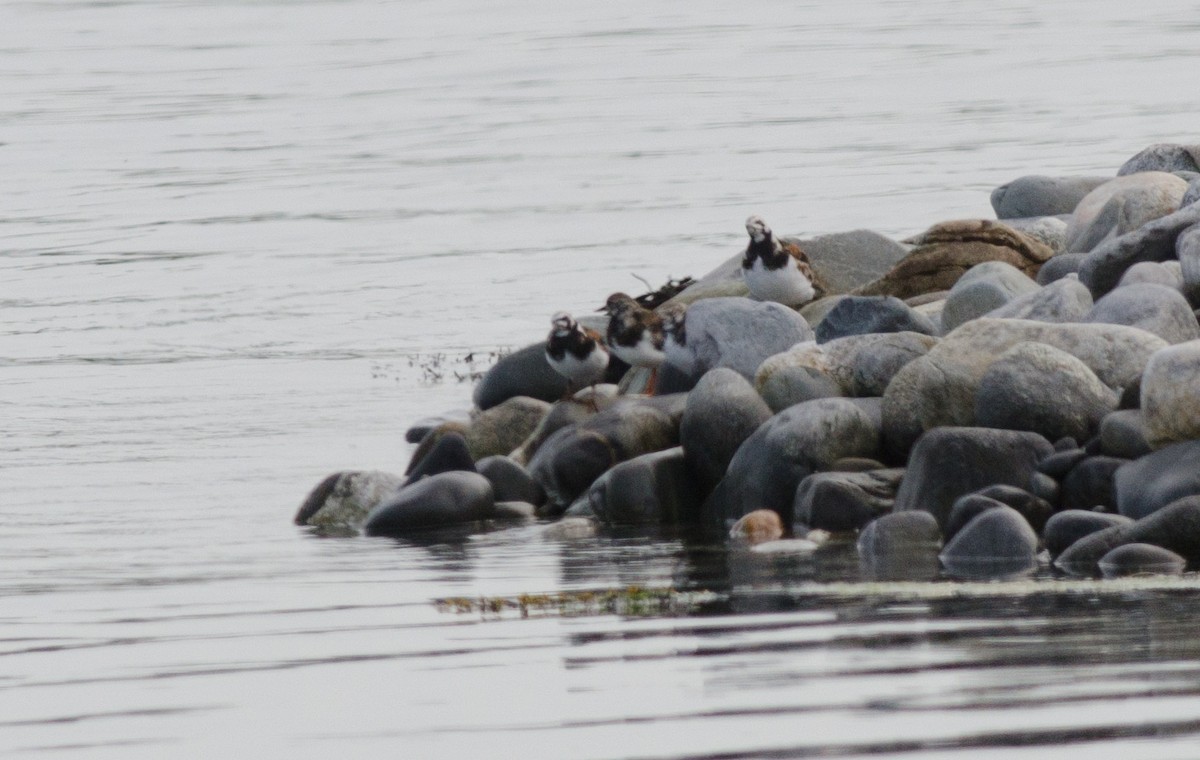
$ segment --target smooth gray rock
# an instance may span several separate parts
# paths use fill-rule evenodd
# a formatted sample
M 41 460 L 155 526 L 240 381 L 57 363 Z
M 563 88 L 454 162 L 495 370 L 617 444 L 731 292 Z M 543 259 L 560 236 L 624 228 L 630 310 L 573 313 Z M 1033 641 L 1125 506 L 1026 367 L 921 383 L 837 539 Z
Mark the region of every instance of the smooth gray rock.
M 1180 264 L 1183 283 L 1182 291 L 1192 306 L 1200 306 L 1200 224 L 1194 224 L 1181 232 L 1177 237 L 1175 243 L 1175 254 Z M 1200 208 L 1200 203 L 1194 204 L 1189 208 Z
M 1148 434 L 1144 413 L 1139 409 L 1115 411 L 1105 416 L 1100 427 L 1101 450 L 1105 455 L 1127 459 L 1135 459 L 1150 453 L 1154 450 L 1149 443 Z
M 1040 285 L 1045 286 L 1064 278 L 1072 274 L 1076 274 L 1087 257 L 1086 253 L 1058 253 L 1044 264 L 1038 272 L 1036 282 Z
M 705 505 L 710 519 L 730 522 L 755 509 L 772 509 L 778 512 L 787 526 L 793 522 L 792 508 L 795 492 L 800 481 L 814 471 L 827 468 L 838 459 L 855 456 L 878 456 L 880 431 L 873 417 L 850 399 L 832 398 L 804 402 L 778 413 L 758 428 L 739 448 L 729 465 L 727 473 Z
M 1108 240 L 1092 249 L 1078 270 L 1079 278 L 1092 292 L 1094 298 L 1098 298 L 1113 289 L 1131 266 L 1144 261 L 1165 261 L 1176 257 L 1176 243 L 1182 232 L 1200 221 L 1200 204 L 1193 204 L 1180 210 L 1147 223 L 1133 231 Z M 1184 274 L 1186 282 L 1188 268 L 1184 262 Z
M 489 409 L 512 397 L 525 396 L 550 402 L 560 399 L 567 390 L 567 380 L 548 365 L 545 356 L 545 341 L 541 341 L 518 350 L 501 359 L 487 371 L 474 388 L 473 399 L 475 406 L 482 410 Z
M 1141 458 L 1123 465 L 1115 472 L 1114 483 L 1116 503 L 1119 513 L 1137 519 L 1144 517 L 1179 499 L 1200 493 L 1200 439 L 1173 444 Z
M 1002 561 L 1004 565 L 1004 574 L 1008 574 L 1015 559 L 1022 568 L 1035 566 L 1038 549 L 1038 536 L 1023 516 L 1011 507 L 1001 504 L 980 512 L 957 532 L 952 539 L 948 539 L 940 557 L 949 570 L 986 570 L 989 561 Z
M 1065 251 L 1066 239 L 1066 234 L 1071 216 L 1070 211 L 1065 214 L 1004 219 L 1004 224 L 1033 239 L 1045 245 L 1055 254 Z
M 1046 523 L 1056 509 L 1044 499 L 1022 488 L 1009 485 L 996 484 L 978 491 L 978 495 L 996 500 L 1014 509 L 1024 517 L 1036 533 L 1041 533 Z
M 1142 378 L 1140 406 L 1144 415 L 1147 438 L 1152 447 L 1159 448 L 1173 442 L 1200 439 L 1200 339 L 1165 348 L 1155 353 L 1150 359 Z
M 978 384 L 997 356 L 1018 343 L 1025 341 L 1044 343 L 1067 352 L 1085 363 L 1107 387 L 1120 390 L 1139 378 L 1151 354 L 1167 345 L 1162 339 L 1139 329 L 1119 325 L 1033 322 L 1028 320 L 996 320 L 987 318 L 970 321 L 945 337 L 925 355 L 906 365 L 893 378 L 883 397 L 884 430 L 889 452 L 898 457 L 907 452 L 919 431 L 947 425 L 969 426 L 975 423 L 975 398 Z
M 1130 518 L 1121 515 L 1076 509 L 1071 509 L 1057 512 L 1047 521 L 1043 534 L 1044 543 L 1052 558 L 1056 557 L 1077 541 L 1090 534 L 1116 526 L 1132 525 L 1134 521 Z
M 1074 210 L 1067 234 L 1067 250 L 1071 252 L 1090 252 L 1101 244 L 1136 230 L 1151 221 L 1168 215 L 1177 210 L 1187 189 L 1187 182 L 1166 172 L 1151 171 L 1119 176 L 1094 189 L 1083 198 Z
M 477 460 L 488 456 L 506 455 L 516 449 L 534 432 L 551 409 L 551 403 L 526 396 L 515 396 L 475 415 L 465 433 L 466 443 L 472 457 Z
M 366 518 L 363 531 L 368 535 L 401 536 L 414 531 L 486 519 L 491 516 L 494 504 L 492 487 L 489 481 L 478 473 L 457 471 L 432 475 L 403 488 L 392 497 L 375 507 Z
M 621 463 L 606 472 L 591 485 L 586 496 L 594 514 L 601 522 L 612 525 L 672 524 L 692 520 L 697 517 L 700 498 L 696 485 L 685 464 L 683 448 L 674 448 L 639 456 Z
M 1037 472 L 1032 475 L 1026 487 L 1029 492 L 1053 505 L 1059 505 L 1061 498 L 1061 489 L 1059 481 L 1041 472 Z
M 944 538 L 947 543 L 951 542 L 957 533 L 972 520 L 987 510 L 1005 506 L 1004 502 L 976 493 L 972 493 L 961 496 L 953 502 L 944 531 Z
M 1062 177 L 1038 175 L 1026 175 L 999 187 L 992 191 L 990 200 L 997 217 L 1002 220 L 1070 214 L 1084 197 L 1093 190 L 1111 179 L 1110 177 L 1094 176 L 1072 176 Z
M 862 397 L 875 396 L 882 397 L 895 374 L 910 362 L 926 354 L 937 342 L 936 338 L 916 333 L 902 332 L 882 335 L 875 339 L 863 342 L 850 361 L 851 375 L 851 394 Z
M 888 271 L 908 253 L 909 248 L 885 236 L 870 230 L 861 229 L 844 232 L 834 233 L 797 241 L 810 259 L 831 293 L 844 293 L 878 278 Z
M 1135 284 L 1156 284 L 1166 286 L 1182 293 L 1184 289 L 1184 282 L 1180 262 L 1173 260 L 1159 262 L 1138 262 L 1125 271 L 1118 283 L 1118 289 Z
M 1108 456 L 1098 455 L 1088 457 L 1071 469 L 1061 484 L 1059 502 L 1062 509 L 1093 509 L 1100 506 L 1111 512 L 1117 506 L 1114 482 L 1115 473 L 1129 460 Z
M 332 474 L 319 483 L 306 498 L 294 518 L 294 524 L 337 529 L 352 529 L 360 525 L 372 509 L 399 491 L 404 479 L 400 476 L 380 471 L 345 471 Z
M 803 479 L 797 488 L 793 506 L 794 520 L 811 528 L 835 532 L 845 532 L 859 530 L 875 519 L 891 511 L 897 490 L 904 473 L 904 468 L 871 470 L 859 472 L 817 472 Z
M 883 516 L 867 525 L 860 535 L 856 545 L 861 556 L 877 560 L 881 560 L 890 555 L 905 554 L 917 550 L 940 547 L 942 542 L 941 532 L 936 520 L 926 512 L 900 512 Z
M 476 464 L 476 470 L 492 483 L 495 501 L 500 502 L 525 502 L 537 506 L 543 504 L 546 498 L 544 490 L 521 465 L 506 457 L 497 455 L 481 459 Z
M 1119 395 L 1103 384 L 1083 362 L 1066 352 L 1042 343 L 1025 342 L 1017 344 L 1000 355 L 981 378 L 975 397 L 975 422 L 982 427 L 1036 432 L 1051 440 L 1069 436 L 1084 439 L 1089 438 L 1096 432 L 1103 417 L 1117 408 Z
M 1192 496 L 1176 500 L 1131 524 L 1119 525 L 1092 533 L 1071 544 L 1055 561 L 1055 565 L 1069 572 L 1080 574 L 1096 574 L 1100 560 L 1111 550 L 1123 545 L 1135 543 L 1146 543 L 1173 551 L 1192 563 L 1200 562 L 1200 497 Z
M 458 410 L 424 418 L 412 424 L 405 432 L 405 442 L 415 444 L 420 443 L 429 433 L 447 423 L 454 423 L 464 428 L 470 423 L 470 414 L 468 410 Z
M 944 427 L 930 430 L 921 437 L 913 448 L 907 471 L 896 497 L 894 511 L 921 510 L 930 512 L 941 526 L 946 526 L 954 501 L 960 497 L 994 484 L 1003 484 L 1021 487 L 1029 483 L 1039 461 L 1053 451 L 1052 445 L 1043 437 L 1034 433 L 963 427 Z
M 883 333 L 912 332 L 935 336 L 938 330 L 931 320 L 915 311 L 903 301 L 892 296 L 848 296 L 839 300 L 818 324 L 815 331 L 816 341 L 822 343 L 847 336 Z
M 1092 323 L 1121 324 L 1139 328 L 1159 336 L 1169 343 L 1174 344 L 1200 339 L 1200 324 L 1187 301 L 1178 290 L 1164 285 L 1149 283 L 1141 283 L 1116 288 L 1097 301 L 1092 309 L 1082 321 Z
M 1167 549 L 1145 543 L 1129 543 L 1111 550 L 1099 560 L 1098 566 L 1105 578 L 1113 578 L 1150 575 L 1182 575 L 1187 563 L 1185 558 Z
M 1179 171 L 1200 172 L 1200 145 L 1192 145 L 1165 143 L 1157 143 L 1149 146 L 1136 154 L 1123 164 L 1118 171 L 1118 177 L 1141 172 L 1174 172 Z
M 1200 201 L 1200 177 L 1195 177 L 1189 180 L 1188 190 L 1181 201 L 1180 207 L 1182 208 Z
M 446 472 L 457 471 L 475 472 L 474 460 L 470 453 L 464 436 L 456 432 L 450 432 L 441 436 L 429 451 L 418 460 L 414 453 L 414 460 L 407 473 L 406 485 L 422 478 Z
M 510 456 L 518 464 L 527 465 L 533 455 L 545 442 L 549 437 L 562 428 L 579 424 L 616 403 L 616 398 L 596 398 L 591 401 L 582 401 L 571 398 L 554 404 L 549 412 L 534 431 Z
M 777 303 L 756 301 L 746 298 L 710 298 L 693 303 L 688 308 L 685 322 L 686 332 L 685 345 L 678 351 L 668 355 L 668 365 L 674 365 L 683 373 L 697 379 L 710 370 L 720 367 L 729 368 L 752 380 L 756 370 L 766 358 L 787 350 L 797 343 L 813 339 L 813 333 L 807 322 L 793 310 Z
M 951 288 L 941 315 L 941 328 L 947 333 L 964 323 L 982 316 L 1010 302 L 1019 296 L 1037 291 L 1038 286 L 1035 281 L 1015 267 L 1004 262 L 990 261 L 972 267 Z
M 718 368 L 703 376 L 689 395 L 680 428 L 680 439 L 686 463 L 696 479 L 699 490 L 706 496 L 723 477 L 737 450 L 752 433 L 772 416 L 772 411 L 744 377 L 732 369 Z
M 1038 463 L 1038 471 L 1060 480 L 1066 476 L 1071 469 L 1090 455 L 1082 448 L 1058 450 Z
M 1068 275 L 1036 290 L 1015 298 L 1006 304 L 984 315 L 989 318 L 1009 318 L 1058 323 L 1081 321 L 1089 312 L 1093 305 L 1091 293 L 1076 277 Z

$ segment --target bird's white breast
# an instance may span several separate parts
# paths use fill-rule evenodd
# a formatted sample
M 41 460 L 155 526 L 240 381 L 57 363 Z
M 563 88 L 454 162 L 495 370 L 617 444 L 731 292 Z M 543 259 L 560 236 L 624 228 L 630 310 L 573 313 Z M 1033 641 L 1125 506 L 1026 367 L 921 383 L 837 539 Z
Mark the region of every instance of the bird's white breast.
M 662 363 L 665 357 L 663 351 L 655 347 L 653 341 L 649 335 L 644 335 L 633 347 L 610 344 L 610 349 L 616 356 L 632 366 L 655 367 Z
M 755 259 L 750 269 L 742 269 L 743 275 L 751 296 L 758 300 L 779 302 L 789 306 L 798 306 L 811 301 L 816 293 L 810 280 L 798 269 L 796 260 L 789 256 L 784 267 L 774 270 L 767 269 L 761 259 Z

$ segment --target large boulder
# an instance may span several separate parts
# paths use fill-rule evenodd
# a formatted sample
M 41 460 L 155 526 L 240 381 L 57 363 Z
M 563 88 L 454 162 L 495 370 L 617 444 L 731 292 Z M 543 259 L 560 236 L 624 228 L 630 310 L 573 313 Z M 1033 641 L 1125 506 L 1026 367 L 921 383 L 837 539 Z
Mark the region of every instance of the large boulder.
M 1173 551 L 1146 543 L 1129 543 L 1111 550 L 1099 560 L 1098 566 L 1105 578 L 1114 578 L 1151 575 L 1183 575 L 1188 560 Z
M 933 336 L 939 331 L 931 320 L 915 311 L 904 302 L 895 297 L 857 296 L 847 296 L 840 299 L 818 324 L 815 331 L 817 343 L 824 343 L 847 336 L 882 333 L 913 332 Z
M 1142 172 L 1115 178 L 1096 188 L 1082 199 L 1074 211 L 1067 233 L 1067 250 L 1073 252 L 1090 252 L 1104 241 L 1116 238 L 1141 227 L 1148 222 L 1170 214 L 1178 209 L 1188 184 L 1176 176 L 1163 172 Z
M 1067 437 L 1083 440 L 1095 434 L 1103 417 L 1117 408 L 1119 395 L 1102 383 L 1088 366 L 1071 354 L 1043 343 L 1022 342 L 1007 350 L 992 363 L 981 378 L 975 397 L 975 423 L 984 427 L 1037 432 L 1052 441 Z
M 1145 172 L 1200 172 L 1200 145 L 1191 145 L 1164 143 L 1157 143 L 1149 146 L 1136 154 L 1123 164 L 1118 171 L 1119 176 Z
M 1036 277 L 1038 284 L 1045 286 L 1062 279 L 1073 274 L 1077 276 L 1078 271 L 1087 257 L 1087 253 L 1057 253 L 1041 267 Z
M 519 447 L 526 438 L 533 433 L 552 408 L 550 403 L 526 396 L 515 396 L 475 415 L 465 433 L 466 443 L 472 457 L 476 460 L 495 455 L 506 455 Z
M 941 324 L 943 331 L 948 332 L 968 321 L 980 317 L 1009 303 L 1015 299 L 1039 291 L 1037 283 L 1026 274 L 1006 262 L 993 261 L 980 264 L 967 271 L 952 287 L 942 311 Z
M 1200 439 L 1200 339 L 1165 348 L 1155 353 L 1149 360 L 1141 382 L 1141 407 L 1146 425 L 1146 432 L 1150 445 L 1157 448 L 1172 442 Z
M 812 400 L 789 408 L 771 418 L 757 429 L 740 447 L 731 461 L 726 474 L 706 504 L 706 511 L 712 520 L 731 521 L 755 509 L 766 508 L 779 512 L 785 524 L 791 525 L 794 495 L 799 482 L 814 471 L 827 468 L 838 459 L 861 456 L 873 457 L 878 455 L 880 435 L 877 421 L 852 400 L 841 398 Z
M 1100 298 L 1082 321 L 1087 322 L 1129 325 L 1157 335 L 1169 343 L 1174 344 L 1200 339 L 1200 324 L 1184 296 L 1175 288 L 1159 284 L 1141 283 L 1117 288 Z
M 1113 549 L 1127 544 L 1146 543 L 1173 551 L 1192 563 L 1200 563 L 1200 497 L 1192 496 L 1177 500 L 1131 524 L 1121 524 L 1091 533 L 1078 540 L 1061 553 L 1055 562 L 1056 566 L 1073 573 L 1082 574 L 1096 574 L 1100 560 Z
M 491 483 L 478 473 L 457 471 L 433 475 L 403 488 L 392 497 L 375 507 L 366 518 L 363 531 L 368 535 L 402 536 L 411 532 L 487 519 L 491 515 L 494 505 L 494 497 Z
M 1094 305 L 1090 291 L 1076 277 L 1068 275 L 1035 290 L 1016 297 L 984 315 L 989 318 L 1023 319 L 1037 321 L 1058 323 L 1082 321 Z
M 473 399 L 475 406 L 482 410 L 486 410 L 516 396 L 525 396 L 550 402 L 561 398 L 568 389 L 567 380 L 550 366 L 545 357 L 545 340 L 515 351 L 502 358 L 488 370 L 474 388 Z
M 993 190 L 990 198 L 991 204 L 998 218 L 1004 220 L 1017 218 L 1051 216 L 1072 213 L 1080 201 L 1090 192 L 1111 179 L 1103 176 L 1075 176 L 1059 177 L 1039 175 L 1026 175 Z
M 595 517 L 606 524 L 619 525 L 639 525 L 683 522 L 696 517 L 699 499 L 695 481 L 686 468 L 682 447 L 669 449 L 639 456 L 616 465 L 598 478 L 590 487 L 585 496 Z
M 845 532 L 859 530 L 880 516 L 891 512 L 897 490 L 904 474 L 904 468 L 871 470 L 859 472 L 817 472 L 803 479 L 796 490 L 793 506 L 794 520 L 812 528 L 835 532 Z
M 1161 262 L 1177 257 L 1177 241 L 1185 230 L 1200 222 L 1200 204 L 1194 204 L 1149 222 L 1130 232 L 1104 241 L 1090 251 L 1078 270 L 1079 278 L 1092 292 L 1095 299 L 1114 289 L 1127 269 L 1140 262 L 1146 261 Z M 1188 268 L 1180 255 L 1186 281 Z
M 947 524 L 953 504 L 961 496 L 997 484 L 1024 487 L 1035 472 L 1039 460 L 1053 452 L 1053 446 L 1043 437 L 1035 433 L 963 427 L 941 427 L 928 432 L 921 437 L 913 448 L 907 471 L 898 491 L 894 508 L 897 512 L 920 509 L 931 513 L 943 529 Z
M 1148 261 L 1136 263 L 1126 270 L 1119 281 L 1118 289 L 1131 285 L 1149 283 L 1167 286 L 1180 292 L 1184 292 L 1184 281 L 1180 262 L 1175 259 L 1161 262 L 1152 262 Z M 1177 239 L 1177 250 L 1179 244 Z
M 1167 344 L 1160 338 L 1137 328 L 1103 324 L 1057 324 L 1020 320 L 980 318 L 967 323 L 945 337 L 924 356 L 906 365 L 893 378 L 884 395 L 884 426 L 890 451 L 900 456 L 911 446 L 915 433 L 944 425 L 971 425 L 975 423 L 976 395 L 978 384 L 997 356 L 1018 343 L 1035 342 L 1055 347 L 1079 359 L 1109 388 L 1120 390 L 1137 381 L 1151 355 Z
M 765 358 L 786 350 L 799 342 L 812 340 L 813 333 L 805 319 L 791 309 L 774 302 L 759 302 L 746 298 L 711 298 L 694 303 L 687 309 L 685 325 L 685 342 L 679 351 L 668 355 L 667 366 L 676 366 L 682 373 L 691 377 L 693 382 L 714 368 L 727 367 L 750 379 Z
M 965 220 L 938 224 L 910 241 L 917 247 L 883 276 L 852 291 L 856 295 L 890 295 L 905 299 L 931 292 L 950 289 L 965 272 L 977 264 L 989 261 L 1002 261 L 1010 264 L 1032 277 L 1054 252 L 1050 247 L 999 222 L 991 220 Z
M 907 364 L 928 353 L 937 343 L 939 339 L 919 333 L 903 332 L 864 337 L 853 344 L 847 343 L 847 348 L 854 347 L 848 352 L 847 363 L 851 371 L 849 392 L 854 396 L 865 397 L 882 397 L 893 377 Z M 827 345 L 832 354 L 838 352 L 835 342 Z
M 497 455 L 484 458 L 476 463 L 476 470 L 492 483 L 495 498 L 497 502 L 523 502 L 537 507 L 544 503 L 546 498 L 544 491 L 522 466 L 507 457 Z
M 1129 461 L 1118 457 L 1099 455 L 1088 457 L 1074 466 L 1062 480 L 1059 496 L 1060 507 L 1064 509 L 1114 509 L 1117 503 L 1114 481 L 1116 473 Z
M 962 575 L 1008 576 L 1033 569 L 1037 565 L 1038 536 L 1023 516 L 1011 507 L 1002 504 L 981 512 L 968 522 L 947 542 L 940 555 L 942 562 L 951 573 Z
M 702 493 L 708 494 L 723 477 L 737 450 L 748 437 L 772 416 L 772 411 L 745 378 L 731 369 L 718 368 L 703 376 L 688 396 L 687 404 L 681 420 L 680 437 L 684 458 Z
M 1200 439 L 1173 444 L 1118 468 L 1114 477 L 1116 505 L 1120 514 L 1139 519 L 1155 512 L 1176 500 L 1200 493 Z
M 1116 526 L 1134 524 L 1132 519 L 1121 515 L 1097 512 L 1089 510 L 1069 509 L 1058 512 L 1049 518 L 1043 532 L 1044 545 L 1052 557 L 1056 557 L 1077 541 L 1090 534 Z
M 1150 453 L 1154 450 L 1149 441 L 1149 435 L 1144 412 L 1140 409 L 1121 409 L 1108 414 L 1101 422 L 1100 430 L 1101 450 L 1106 455 L 1128 459 L 1135 459 Z
M 363 522 L 370 511 L 399 491 L 404 479 L 400 476 L 382 471 L 345 471 L 332 474 L 319 483 L 306 498 L 294 518 L 296 524 L 336 530 L 357 528 Z
M 470 453 L 464 436 L 456 431 L 449 431 L 437 437 L 430 436 L 427 441 L 432 440 L 433 444 L 427 448 L 421 447 L 415 452 L 405 473 L 407 477 L 405 485 L 425 477 L 451 471 L 475 471 L 474 460 Z

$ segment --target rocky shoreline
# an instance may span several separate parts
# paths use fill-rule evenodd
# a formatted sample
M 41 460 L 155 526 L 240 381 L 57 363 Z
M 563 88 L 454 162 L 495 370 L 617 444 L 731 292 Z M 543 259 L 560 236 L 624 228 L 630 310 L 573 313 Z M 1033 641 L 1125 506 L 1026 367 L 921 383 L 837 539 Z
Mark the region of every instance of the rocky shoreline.
M 1135 154 L 1113 177 L 1021 177 L 991 193 L 997 220 L 947 221 L 901 243 L 864 229 L 797 241 L 830 294 L 796 309 L 748 298 L 737 255 L 665 302 L 686 305 L 687 346 L 668 355 L 649 396 L 650 369 L 611 369 L 609 381 L 564 398 L 566 381 L 546 364 L 544 339 L 501 359 L 475 386 L 471 416 L 414 426 L 407 438 L 419 444 L 405 475 L 370 471 L 335 472 L 310 492 L 294 522 L 349 534 L 397 536 L 481 521 L 554 521 L 547 530 L 583 538 L 613 526 L 685 525 L 768 552 L 810 553 L 829 541 L 854 537 L 863 566 L 883 568 L 932 563 L 953 576 L 994 578 L 1028 574 L 1051 562 L 1058 572 L 1084 576 L 1177 575 L 1200 563 L 1200 241 L 1200 145 L 1159 144 Z

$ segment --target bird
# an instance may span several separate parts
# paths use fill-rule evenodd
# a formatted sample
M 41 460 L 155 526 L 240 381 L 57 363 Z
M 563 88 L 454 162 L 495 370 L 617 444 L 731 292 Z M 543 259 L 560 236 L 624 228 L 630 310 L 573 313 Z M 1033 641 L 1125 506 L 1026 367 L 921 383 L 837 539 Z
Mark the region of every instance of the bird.
M 744 223 L 750 238 L 742 262 L 742 274 L 752 297 L 758 300 L 778 302 L 790 307 L 799 307 L 819 296 L 821 289 L 808 257 L 797 244 L 776 239 L 771 229 L 761 217 L 752 214 Z
M 655 370 L 648 385 L 648 392 L 652 392 L 657 368 L 665 360 L 664 347 L 665 337 L 662 320 L 655 312 L 644 308 L 626 293 L 613 293 L 607 300 L 603 309 L 610 317 L 605 341 L 613 355 L 632 366 L 646 367 Z
M 665 361 L 686 373 L 691 373 L 693 368 L 694 360 L 692 353 L 687 347 L 686 321 L 687 313 L 687 305 L 675 302 L 665 304 L 659 310 L 659 315 L 662 321 L 664 333 L 664 349 Z
M 557 312 L 551 319 L 551 330 L 548 336 L 545 352 L 547 363 L 568 381 L 567 394 L 599 383 L 604 380 L 610 357 L 603 337 L 597 331 L 582 327 L 568 312 Z

